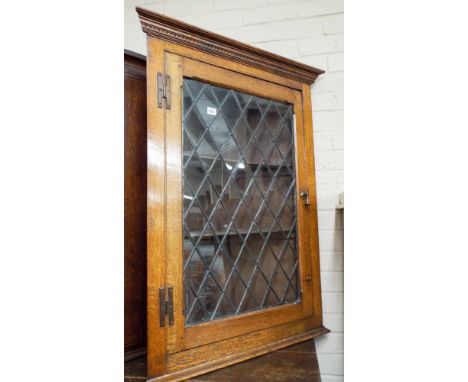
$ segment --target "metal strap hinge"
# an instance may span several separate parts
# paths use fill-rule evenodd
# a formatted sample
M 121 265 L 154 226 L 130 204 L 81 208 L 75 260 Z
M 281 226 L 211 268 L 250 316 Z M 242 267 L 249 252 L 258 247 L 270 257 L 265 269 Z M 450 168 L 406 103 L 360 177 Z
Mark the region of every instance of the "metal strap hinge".
M 158 107 L 162 109 L 164 101 L 166 109 L 171 109 L 171 80 L 169 75 L 157 72 L 157 99 Z
M 166 319 L 165 318 L 167 314 L 170 326 L 174 324 L 173 298 L 173 288 L 168 286 L 167 291 L 167 300 L 166 297 L 166 292 L 165 288 L 159 288 L 159 309 L 160 327 L 164 327 Z

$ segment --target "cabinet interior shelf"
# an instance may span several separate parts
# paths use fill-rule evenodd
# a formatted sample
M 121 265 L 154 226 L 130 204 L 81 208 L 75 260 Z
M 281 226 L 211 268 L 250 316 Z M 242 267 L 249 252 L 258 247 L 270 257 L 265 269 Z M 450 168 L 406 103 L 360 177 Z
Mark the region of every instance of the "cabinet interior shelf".
M 269 163 L 268 166 L 272 168 L 276 168 L 280 167 L 284 168 L 288 168 L 292 169 L 293 165 L 289 163 L 284 164 L 278 163 Z M 243 163 L 255 169 L 260 166 L 262 167 L 266 167 L 266 166 L 258 161 L 248 161 Z M 212 161 L 216 159 L 216 156 L 202 155 L 197 154 L 199 159 L 203 160 Z M 237 163 L 239 159 L 227 159 L 223 158 L 224 162 L 231 165 L 231 163 L 233 168 Z M 193 152 L 184 152 L 184 157 L 189 157 L 191 156 Z M 190 165 L 194 163 L 195 163 L 195 161 L 191 161 Z
M 238 229 L 240 230 L 231 230 L 227 232 L 222 230 L 218 230 L 213 233 L 212 231 L 208 232 L 205 232 L 203 235 L 204 237 L 223 236 L 227 233 L 228 236 L 237 236 L 238 234 L 243 235 L 247 235 L 248 231 L 249 230 L 242 229 Z M 291 227 L 290 227 L 283 229 L 279 229 L 279 228 L 271 230 L 272 233 L 278 233 L 282 232 L 287 233 L 290 231 Z M 261 231 L 257 230 L 252 230 L 251 229 L 250 234 L 260 234 L 260 232 L 264 233 L 266 236 L 270 230 Z M 191 231 L 190 233 L 192 237 L 198 237 L 202 235 L 202 231 Z

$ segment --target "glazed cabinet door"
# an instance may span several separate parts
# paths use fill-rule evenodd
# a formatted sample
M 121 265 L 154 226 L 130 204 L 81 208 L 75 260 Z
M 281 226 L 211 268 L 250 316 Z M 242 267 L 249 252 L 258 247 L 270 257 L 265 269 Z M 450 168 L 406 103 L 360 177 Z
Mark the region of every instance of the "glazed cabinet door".
M 274 327 L 292 328 L 298 325 L 311 326 L 313 321 L 304 319 L 313 316 L 311 246 L 310 241 L 308 180 L 303 129 L 303 95 L 300 91 L 175 54 L 165 52 L 166 88 L 170 102 L 165 111 L 166 155 L 167 250 L 166 255 L 166 288 L 172 288 L 173 321 L 167 323 L 166 348 L 169 355 Z

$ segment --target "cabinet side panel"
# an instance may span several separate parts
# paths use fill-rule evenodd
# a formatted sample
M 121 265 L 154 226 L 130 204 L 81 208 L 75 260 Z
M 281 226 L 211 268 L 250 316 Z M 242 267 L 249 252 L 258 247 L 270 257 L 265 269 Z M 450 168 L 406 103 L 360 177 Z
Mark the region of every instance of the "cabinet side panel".
M 165 370 L 166 348 L 166 326 L 160 326 L 160 316 L 159 293 L 160 288 L 165 288 L 165 255 L 166 238 L 165 225 L 166 219 L 165 210 L 166 200 L 165 145 L 164 108 L 158 107 L 157 96 L 157 73 L 164 73 L 164 47 L 156 40 L 149 37 L 148 42 L 147 77 L 147 321 L 147 344 L 148 376 L 154 376 L 162 374 Z
M 125 277 L 124 288 L 124 343 L 126 355 L 146 346 L 146 65 L 145 61 L 126 55 L 124 57 L 124 100 L 124 196 L 124 273 Z
M 314 151 L 312 117 L 311 92 L 310 86 L 304 84 L 303 89 L 304 115 L 304 129 L 305 143 L 306 161 L 308 177 L 308 189 L 310 201 L 308 221 L 308 225 L 311 244 L 311 261 L 313 304 L 313 318 L 314 326 L 321 326 L 323 321 L 322 316 L 321 284 L 320 273 L 320 264 L 319 247 L 318 228 L 317 199 L 315 173 L 315 166 Z

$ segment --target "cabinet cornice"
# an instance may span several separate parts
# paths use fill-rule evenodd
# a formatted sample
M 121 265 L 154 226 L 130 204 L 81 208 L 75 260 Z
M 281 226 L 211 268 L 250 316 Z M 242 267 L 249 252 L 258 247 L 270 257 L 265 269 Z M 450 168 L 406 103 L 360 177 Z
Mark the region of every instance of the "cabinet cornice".
M 140 7 L 135 7 L 140 19 L 143 31 L 149 36 L 181 45 L 203 52 L 226 59 L 234 61 L 278 75 L 292 79 L 307 84 L 312 84 L 319 75 L 324 73 L 324 71 L 269 52 L 205 30 L 169 17 Z

